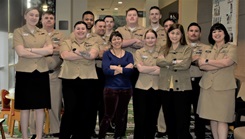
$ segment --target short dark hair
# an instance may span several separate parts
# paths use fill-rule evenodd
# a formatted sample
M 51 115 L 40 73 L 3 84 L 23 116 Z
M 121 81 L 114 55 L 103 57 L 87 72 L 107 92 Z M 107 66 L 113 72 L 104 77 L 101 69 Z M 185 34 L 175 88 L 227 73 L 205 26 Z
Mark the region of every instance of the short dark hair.
M 176 21 L 170 18 L 168 18 L 163 21 L 163 25 L 168 21 L 173 21 L 171 22 L 176 23 Z
M 80 24 L 84 24 L 86 27 L 87 30 L 88 28 L 87 24 L 83 21 L 77 21 L 74 26 L 74 30 L 76 26 Z
M 112 18 L 113 20 L 114 21 L 115 21 L 113 16 L 109 15 L 107 15 L 102 19 L 105 20 L 107 18 Z
M 88 14 L 93 15 L 94 18 L 94 16 L 93 12 L 89 11 L 85 11 L 82 16 L 82 20 L 84 17 L 84 16 Z
M 49 15 L 53 15 L 55 18 L 55 16 L 54 12 L 50 11 L 45 11 L 47 12 L 44 12 L 43 11 L 42 16 L 48 14 Z
M 160 11 L 160 8 L 157 6 L 152 6 L 149 11 L 153 10 L 151 9 L 156 9 Z
M 126 10 L 126 15 L 127 15 L 129 11 L 136 11 L 136 12 L 138 16 L 138 10 L 135 8 L 128 8 L 130 9 Z
M 116 36 L 117 37 L 121 37 L 119 38 L 123 39 L 122 35 L 119 31 L 115 31 L 113 32 L 112 32 L 109 38 L 109 42 L 111 42 L 113 37 Z
M 97 23 L 98 22 L 106 22 L 102 19 L 97 19 L 95 22 L 95 26 Z
M 201 33 L 201 28 L 199 24 L 195 22 L 191 22 L 193 23 L 190 23 L 187 29 L 188 31 L 190 27 L 193 26 L 197 26 L 199 29 Z
M 210 32 L 208 38 L 209 43 L 213 45 L 215 44 L 215 40 L 213 39 L 212 34 L 214 30 L 220 30 L 224 31 L 225 38 L 224 36 L 225 43 L 226 43 L 230 41 L 230 37 L 226 28 L 223 24 L 219 23 L 215 23 L 210 29 Z

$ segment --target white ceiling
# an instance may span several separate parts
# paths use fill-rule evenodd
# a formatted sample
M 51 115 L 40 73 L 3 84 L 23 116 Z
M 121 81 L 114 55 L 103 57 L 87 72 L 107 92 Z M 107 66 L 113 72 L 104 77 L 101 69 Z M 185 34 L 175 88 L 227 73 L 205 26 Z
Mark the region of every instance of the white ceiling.
M 93 12 L 101 15 L 105 14 L 118 15 L 125 15 L 126 10 L 133 7 L 140 11 L 143 11 L 145 7 L 145 1 L 147 0 L 88 0 L 88 10 L 94 11 Z M 123 2 L 122 4 L 118 4 L 118 1 L 122 1 Z M 118 8 L 118 11 L 115 11 L 114 8 Z M 103 9 L 105 10 L 100 10 Z

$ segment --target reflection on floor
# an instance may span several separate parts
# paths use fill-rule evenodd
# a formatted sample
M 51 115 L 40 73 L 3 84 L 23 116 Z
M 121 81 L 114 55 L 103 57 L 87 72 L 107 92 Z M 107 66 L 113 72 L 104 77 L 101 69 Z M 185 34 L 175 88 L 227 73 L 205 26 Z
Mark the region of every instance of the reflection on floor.
M 127 132 L 127 137 L 124 138 L 127 139 L 133 139 L 133 131 L 134 127 L 133 114 L 132 102 L 131 100 L 129 106 L 128 111 L 129 109 L 128 113 L 128 117 Z M 7 128 L 8 128 L 6 124 L 6 120 L 3 126 L 4 126 L 4 127 L 6 139 L 21 139 L 21 134 L 18 130 L 18 126 L 16 122 L 14 133 L 14 136 L 11 138 L 9 134 L 7 134 Z M 194 126 L 194 119 L 192 115 L 191 120 L 190 130 L 192 135 L 193 135 L 193 139 L 195 139 L 195 136 L 193 132 Z M 206 139 L 212 139 L 212 136 L 210 131 L 210 127 L 208 125 L 206 128 Z M 113 139 L 113 135 L 112 133 L 108 133 L 107 139 Z M 49 137 L 51 136 L 46 136 L 43 138 L 52 139 L 57 139 L 59 138 Z M 232 136 L 232 132 L 230 132 L 229 137 L 230 138 L 227 139 L 233 139 L 231 138 L 230 137 Z M 162 137 L 164 138 L 157 138 L 160 139 L 167 139 L 167 137 Z M 98 126 L 96 126 L 96 132 L 98 132 Z M 1 134 L 0 137 L 1 139 Z M 92 137 L 91 139 L 93 139 Z M 96 139 L 95 137 L 94 139 Z

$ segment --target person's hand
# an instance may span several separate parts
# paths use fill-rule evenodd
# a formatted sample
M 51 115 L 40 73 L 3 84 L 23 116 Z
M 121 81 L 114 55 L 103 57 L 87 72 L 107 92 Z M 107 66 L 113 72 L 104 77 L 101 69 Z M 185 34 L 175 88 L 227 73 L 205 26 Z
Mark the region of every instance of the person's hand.
M 180 63 L 184 60 L 176 60 L 176 63 Z
M 160 59 L 164 59 L 165 58 L 164 55 L 162 55 L 162 54 L 157 57 Z
M 131 63 L 126 66 L 124 67 L 127 68 L 133 68 L 135 66 Z
M 112 70 L 116 70 L 117 66 L 114 65 L 110 65 L 110 69 Z
M 203 58 L 199 58 L 198 62 L 199 66 L 206 64 L 205 63 L 205 59 Z

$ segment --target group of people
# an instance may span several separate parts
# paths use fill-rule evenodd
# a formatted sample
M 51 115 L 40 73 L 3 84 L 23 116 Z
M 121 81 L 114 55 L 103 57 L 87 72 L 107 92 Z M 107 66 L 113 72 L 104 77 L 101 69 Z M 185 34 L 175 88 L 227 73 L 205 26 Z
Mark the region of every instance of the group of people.
M 114 139 L 121 139 L 126 134 L 128 106 L 131 96 L 133 101 L 134 123 L 134 139 L 153 139 L 157 136 L 168 135 L 168 139 L 192 139 L 189 129 L 190 125 L 191 107 L 192 104 L 195 116 L 195 134 L 197 139 L 205 139 L 205 119 L 209 119 L 214 139 L 226 139 L 228 132 L 228 123 L 233 121 L 233 117 L 235 106 L 235 90 L 236 86 L 233 71 L 237 61 L 236 46 L 229 44 L 229 35 L 223 24 L 217 23 L 212 26 L 208 38 L 210 45 L 206 45 L 200 42 L 201 28 L 196 22 L 190 24 L 185 32 L 183 26 L 170 19 L 166 19 L 161 27 L 160 21 L 161 15 L 159 7 L 153 5 L 149 11 L 150 26 L 146 28 L 138 25 L 138 10 L 132 7 L 126 11 L 126 25 L 113 30 L 114 24 L 114 17 L 109 15 L 94 22 L 94 15 L 90 10 L 83 13 L 82 20 L 75 23 L 73 32 L 65 38 L 63 34 L 54 29 L 55 15 L 49 12 L 42 13 L 42 29 L 35 27 L 39 20 L 39 11 L 35 8 L 28 8 L 24 15 L 26 22 L 24 26 L 14 31 L 14 47 L 19 57 L 16 69 L 15 108 L 21 110 L 21 127 L 23 139 L 28 139 L 28 128 L 30 111 L 34 111 L 35 122 L 33 128 L 36 139 L 41 139 L 44 120 L 44 108 L 49 109 L 51 120 L 50 134 L 58 134 L 60 139 L 88 139 L 96 135 L 95 129 L 97 114 L 99 118 L 99 139 L 106 139 L 106 132 L 114 125 Z M 62 97 L 64 104 L 64 111 L 61 118 Z M 91 31 L 94 26 L 94 32 Z

